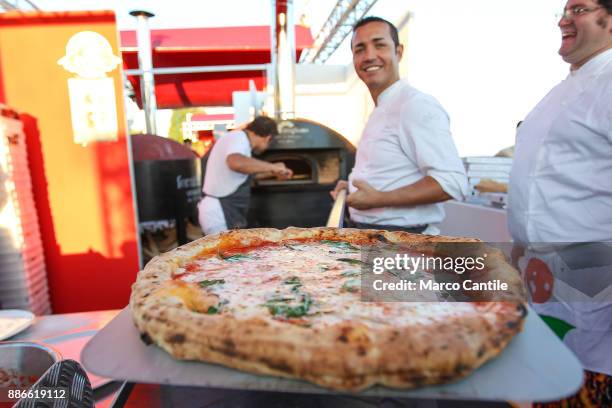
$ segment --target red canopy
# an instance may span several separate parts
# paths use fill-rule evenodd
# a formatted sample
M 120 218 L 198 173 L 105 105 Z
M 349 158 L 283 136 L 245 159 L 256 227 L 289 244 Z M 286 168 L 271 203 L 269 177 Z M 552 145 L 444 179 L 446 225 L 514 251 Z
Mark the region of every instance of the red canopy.
M 246 27 L 223 27 L 151 30 L 151 39 L 153 50 L 153 67 L 158 68 L 196 66 L 263 64 L 270 63 L 270 26 L 248 26 Z M 181 74 L 164 74 L 155 76 L 157 108 L 174 108 L 194 106 L 230 106 L 232 102 L 232 91 L 248 91 L 249 80 L 253 79 L 258 90 L 265 88 L 265 71 L 232 71 L 228 72 Z M 121 31 L 121 49 L 125 69 L 138 69 L 136 31 Z M 296 56 L 298 60 L 302 49 L 312 46 L 313 39 L 309 29 L 302 26 L 296 26 Z M 141 106 L 140 84 L 138 76 L 127 76 L 134 88 L 139 106 Z

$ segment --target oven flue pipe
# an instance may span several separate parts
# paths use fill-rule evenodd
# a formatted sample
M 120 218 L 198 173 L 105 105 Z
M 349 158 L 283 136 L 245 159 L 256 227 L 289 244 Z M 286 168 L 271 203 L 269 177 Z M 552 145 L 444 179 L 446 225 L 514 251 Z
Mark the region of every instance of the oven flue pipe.
M 271 27 L 271 63 L 272 67 L 271 71 L 274 94 L 274 105 L 275 117 L 279 120 L 290 119 L 295 117 L 295 64 L 296 56 L 293 0 L 271 0 L 272 4 L 273 20 Z
M 134 10 L 129 14 L 137 18 L 137 43 L 139 68 L 142 72 L 140 79 L 140 83 L 142 103 L 145 116 L 146 132 L 152 135 L 157 135 L 156 124 L 156 114 L 157 106 L 156 101 L 154 76 L 152 71 L 153 67 L 152 56 L 151 35 L 147 20 L 155 14 L 142 10 Z

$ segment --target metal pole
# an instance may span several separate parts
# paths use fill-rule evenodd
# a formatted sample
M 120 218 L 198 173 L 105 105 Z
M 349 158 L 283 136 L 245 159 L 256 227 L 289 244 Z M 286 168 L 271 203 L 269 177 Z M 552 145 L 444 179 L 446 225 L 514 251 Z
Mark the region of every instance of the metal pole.
M 139 68 L 142 72 L 140 79 L 142 102 L 145 115 L 146 130 L 148 134 L 157 135 L 156 124 L 156 114 L 157 106 L 156 102 L 154 76 L 153 71 L 151 37 L 148 25 L 148 18 L 155 16 L 152 13 L 141 10 L 135 10 L 129 13 L 137 19 L 137 39 Z
M 231 72 L 246 71 L 267 71 L 268 65 L 266 64 L 248 64 L 244 65 L 233 65 L 211 66 L 198 66 L 178 67 L 158 68 L 154 68 L 150 71 L 155 75 L 167 75 L 191 73 Z M 142 75 L 144 71 L 137 69 L 124 70 L 125 75 Z
M 289 119 L 295 117 L 295 58 L 296 54 L 295 43 L 295 34 L 293 0 L 277 0 L 274 4 L 275 19 L 273 25 L 274 35 L 272 47 L 272 62 L 274 69 L 275 79 L 274 84 L 275 116 L 279 119 Z

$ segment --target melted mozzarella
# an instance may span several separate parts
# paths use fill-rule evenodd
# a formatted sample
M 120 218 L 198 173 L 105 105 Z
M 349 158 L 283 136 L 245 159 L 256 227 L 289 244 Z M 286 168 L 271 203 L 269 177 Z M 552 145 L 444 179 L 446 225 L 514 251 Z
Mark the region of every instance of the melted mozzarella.
M 474 306 L 468 303 L 406 302 L 361 302 L 359 286 L 352 292 L 343 287 L 349 280 L 360 280 L 361 266 L 345 260 L 360 260 L 360 252 L 339 248 L 323 243 L 311 243 L 286 246 L 259 247 L 245 253 L 246 259 L 241 258 L 231 261 L 214 257 L 194 259 L 188 267 L 177 270 L 178 279 L 192 283 L 220 280 L 224 282 L 209 285 L 202 289 L 218 295 L 221 303 L 221 313 L 230 313 L 240 319 L 270 314 L 266 302 L 276 298 L 297 298 L 306 293 L 313 299 L 308 314 L 304 317 L 312 327 L 329 325 L 351 320 L 356 320 L 371 326 L 385 325 L 416 324 L 442 320 L 454 315 L 474 314 Z M 292 291 L 293 285 L 283 281 L 297 276 L 301 285 L 296 291 Z

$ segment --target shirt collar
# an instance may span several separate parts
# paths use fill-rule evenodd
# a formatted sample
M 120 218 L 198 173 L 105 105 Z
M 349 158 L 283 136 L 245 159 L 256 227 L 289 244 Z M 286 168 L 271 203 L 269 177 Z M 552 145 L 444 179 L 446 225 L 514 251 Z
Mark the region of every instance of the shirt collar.
M 612 63 L 612 49 L 608 49 L 592 58 L 588 61 L 581 67 L 575 71 L 571 71 L 569 76 L 577 78 L 585 78 L 595 76 L 601 73 L 608 65 Z
M 377 103 L 377 107 L 382 106 L 393 99 L 394 95 L 396 95 L 403 86 L 404 82 L 400 79 L 395 82 L 383 91 L 378 97 Z

